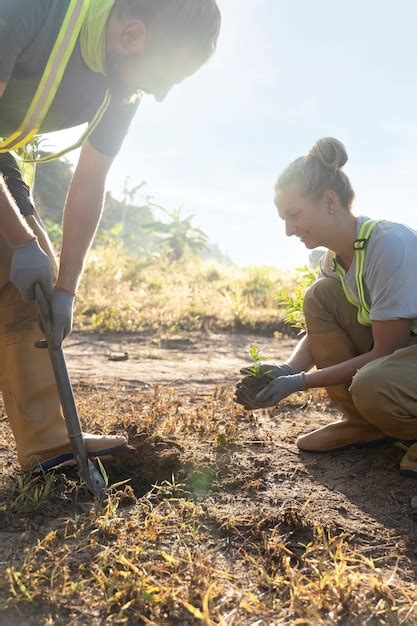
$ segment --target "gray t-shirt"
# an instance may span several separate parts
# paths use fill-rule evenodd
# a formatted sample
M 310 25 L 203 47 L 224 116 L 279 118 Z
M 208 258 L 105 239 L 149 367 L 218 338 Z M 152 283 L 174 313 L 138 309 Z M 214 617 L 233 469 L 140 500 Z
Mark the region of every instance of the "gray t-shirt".
M 6 137 L 18 128 L 32 100 L 55 42 L 70 0 L 0 0 L 0 81 L 7 83 L 6 91 L 0 101 L 0 137 Z M 51 132 L 76 126 L 92 120 L 104 98 L 106 90 L 111 87 L 108 78 L 101 74 L 91 71 L 84 62 L 78 41 L 71 56 L 58 91 L 41 128 L 42 133 Z M 104 117 L 97 128 L 90 137 L 91 144 L 101 153 L 107 156 L 115 156 L 119 150 L 138 106 L 139 102 L 125 103 L 113 88 L 112 101 Z
M 383 220 L 376 225 L 366 246 L 364 277 L 366 299 L 370 307 L 370 319 L 376 321 L 381 320 L 412 319 L 417 325 L 417 232 L 411 228 L 405 225 Z M 345 275 L 346 284 L 359 305 L 355 274 L 356 269 L 356 258 Z M 329 276 L 339 279 L 332 268 L 332 262 L 335 256 L 330 250 L 321 261 L 322 275 Z M 357 238 L 361 225 L 369 218 L 362 216 L 357 219 Z

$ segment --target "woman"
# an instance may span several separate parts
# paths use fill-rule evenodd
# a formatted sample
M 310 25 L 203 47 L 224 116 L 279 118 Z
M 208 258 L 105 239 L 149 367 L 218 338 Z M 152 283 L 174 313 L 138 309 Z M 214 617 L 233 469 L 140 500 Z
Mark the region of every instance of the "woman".
M 304 301 L 307 334 L 299 343 L 287 362 L 277 366 L 263 366 L 273 380 L 253 399 L 247 397 L 243 386 L 238 386 L 237 401 L 251 408 L 272 407 L 292 393 L 312 388 L 326 388 L 333 403 L 342 412 L 339 420 L 299 437 L 297 444 L 301 450 L 311 452 L 326 452 L 376 444 L 389 438 L 416 441 L 417 435 L 417 232 L 404 225 L 354 216 L 351 212 L 354 194 L 350 181 L 342 169 L 348 159 L 344 146 L 337 139 L 327 138 L 318 141 L 307 155 L 292 162 L 281 175 L 275 187 L 275 203 L 280 217 L 285 223 L 287 236 L 297 236 L 309 250 L 324 245 L 328 250 L 322 263 L 321 277 L 307 290 Z M 401 471 L 417 474 L 417 443 L 411 445 L 401 463 Z

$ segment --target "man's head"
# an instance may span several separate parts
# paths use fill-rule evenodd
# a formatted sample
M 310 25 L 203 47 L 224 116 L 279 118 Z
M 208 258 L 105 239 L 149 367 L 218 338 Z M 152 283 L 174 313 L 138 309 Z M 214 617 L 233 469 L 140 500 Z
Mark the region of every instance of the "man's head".
M 215 50 L 220 29 L 221 15 L 215 0 L 117 0 L 107 26 L 106 41 L 106 69 L 111 78 L 117 79 L 132 89 L 140 89 L 155 96 L 158 101 L 162 101 L 172 87 L 194 73 L 208 60 Z

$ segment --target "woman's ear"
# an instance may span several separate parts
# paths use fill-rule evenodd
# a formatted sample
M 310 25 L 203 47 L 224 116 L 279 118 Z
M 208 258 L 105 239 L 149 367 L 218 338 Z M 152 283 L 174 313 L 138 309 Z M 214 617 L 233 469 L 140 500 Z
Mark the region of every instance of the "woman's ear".
M 336 195 L 333 191 L 329 190 L 327 190 L 324 195 L 325 205 L 329 213 L 330 214 L 334 214 L 336 210 L 337 204 L 337 199 Z

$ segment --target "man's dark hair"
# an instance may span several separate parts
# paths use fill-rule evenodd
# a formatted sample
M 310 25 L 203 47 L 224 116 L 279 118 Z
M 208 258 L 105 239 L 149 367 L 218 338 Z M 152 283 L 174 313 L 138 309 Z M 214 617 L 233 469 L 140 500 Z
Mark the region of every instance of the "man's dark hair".
M 164 24 L 164 30 L 172 41 L 180 41 L 192 45 L 201 56 L 201 61 L 207 61 L 215 51 L 220 30 L 221 22 L 221 14 L 215 0 L 118 0 L 116 7 L 120 17 L 139 19 L 150 25 L 157 17 L 160 24 Z

